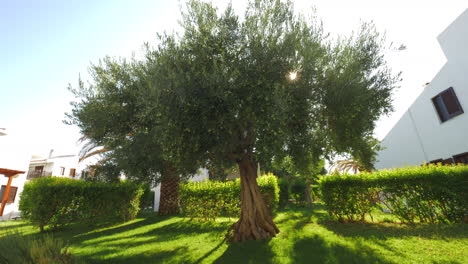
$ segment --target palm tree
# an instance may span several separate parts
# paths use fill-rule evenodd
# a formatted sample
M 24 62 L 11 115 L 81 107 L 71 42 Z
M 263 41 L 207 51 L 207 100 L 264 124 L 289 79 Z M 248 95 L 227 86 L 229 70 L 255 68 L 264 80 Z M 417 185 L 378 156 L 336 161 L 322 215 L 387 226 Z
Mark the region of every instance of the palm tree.
M 338 160 L 333 164 L 331 168 L 334 168 L 334 172 L 337 173 L 348 173 L 353 172 L 351 173 L 356 174 L 360 172 L 366 171 L 366 170 L 358 161 L 354 160 Z

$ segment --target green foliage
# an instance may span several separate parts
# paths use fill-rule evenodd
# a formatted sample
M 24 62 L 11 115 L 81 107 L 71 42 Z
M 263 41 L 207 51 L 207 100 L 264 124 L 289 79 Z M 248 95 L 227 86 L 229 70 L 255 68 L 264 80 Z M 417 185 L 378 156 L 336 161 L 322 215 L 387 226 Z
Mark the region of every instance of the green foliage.
M 247 154 L 262 164 L 269 164 L 275 156 L 290 155 L 299 169 L 322 157 L 323 151 L 351 152 L 354 148 L 361 148 L 361 143 L 372 132 L 379 117 L 391 110 L 391 94 L 399 77 L 391 74 L 383 57 L 384 47 L 382 38 L 371 24 L 364 24 L 356 35 L 334 43 L 327 36 L 319 22 L 295 15 L 292 3 L 272 0 L 250 1 L 244 17 L 237 16 L 230 5 L 223 11 L 219 11 L 209 3 L 198 1 L 189 1 L 181 22 L 182 30 L 180 35 L 162 35 L 156 48 L 148 45 L 145 65 L 151 81 L 150 95 L 159 105 L 163 141 L 173 142 L 174 158 L 182 154 L 189 159 L 208 159 L 206 153 L 223 159 L 240 160 Z M 298 79 L 291 80 L 286 76 L 293 71 L 298 73 Z
M 4 236 L 0 237 L 0 263 L 5 264 L 47 264 L 51 263 L 56 264 L 74 264 L 83 263 L 72 256 L 68 251 L 68 247 L 61 241 L 49 236 L 38 238 L 25 237 L 18 233 L 11 233 Z
M 239 215 L 240 207 L 240 179 L 234 181 L 220 182 L 213 181 L 195 182 L 191 182 L 181 185 L 180 193 L 181 207 L 182 213 L 191 218 L 195 218 L 209 220 L 213 220 L 218 216 L 236 217 Z M 273 174 L 267 174 L 257 178 L 260 190 L 267 205 L 271 212 L 275 211 L 279 202 L 279 189 L 277 179 Z
M 134 219 L 139 210 L 140 198 L 143 193 L 143 188 L 139 185 L 130 182 L 114 183 L 95 183 L 57 177 L 44 177 L 27 182 L 22 193 L 19 207 L 24 217 L 43 230 L 45 226 L 50 225 L 54 228 L 74 222 L 87 222 L 92 223 L 96 221 L 126 221 Z
M 290 197 L 289 192 L 289 188 L 290 184 L 287 179 L 282 178 L 278 178 L 278 185 L 280 190 L 279 193 L 279 206 L 282 207 L 286 206 L 288 204 Z
M 429 165 L 427 166 L 378 171 L 373 173 L 363 173 L 356 175 L 335 175 L 323 178 L 320 182 L 320 187 L 322 195 L 322 199 L 326 204 L 329 213 L 342 221 L 349 221 L 364 220 L 365 215 L 370 215 L 374 208 L 382 207 L 388 209 L 403 222 L 412 223 L 417 221 L 434 223 L 441 222 L 462 222 L 468 214 L 468 166 L 443 166 Z
M 266 169 L 269 170 L 279 177 L 278 183 L 280 187 L 280 205 L 285 206 L 291 199 L 300 204 L 306 203 L 307 199 L 307 184 L 316 183 L 319 174 L 326 173 L 324 166 L 324 160 L 315 161 L 314 163 L 310 163 L 306 166 L 299 166 L 291 156 L 286 156 L 280 159 L 277 155 Z
M 444 264 L 461 264 L 466 259 L 468 240 L 468 229 L 466 224 L 439 224 L 405 225 L 394 223 L 357 223 L 343 224 L 332 222 L 321 204 L 315 204 L 310 208 L 291 207 L 287 210 L 277 210 L 275 220 L 282 233 L 269 241 L 252 241 L 232 244 L 223 242 L 225 231 L 234 223 L 234 219 L 219 218 L 214 222 L 189 221 L 185 218 L 177 216 L 171 217 L 161 217 L 154 214 L 142 214 L 137 219 L 121 225 L 104 227 L 95 227 L 84 225 L 74 225 L 54 233 L 54 237 L 67 241 L 72 254 L 89 263 L 136 264 L 171 263 L 207 263 L 240 264 L 247 263 L 264 264 L 268 263 L 281 264 L 347 263 L 364 264 L 378 263 L 383 264 L 437 263 Z M 0 237 L 11 231 L 16 230 L 26 236 L 47 236 L 23 221 L 0 221 Z M 376 213 L 375 221 L 396 221 L 387 214 Z M 0 247 L 0 256 L 4 249 L 16 251 L 8 246 L 8 238 Z M 22 262 L 11 262 L 15 264 Z
M 152 190 L 149 184 L 144 184 L 143 187 L 144 191 L 141 197 L 140 202 L 140 207 L 141 209 L 145 209 L 149 208 L 153 209 L 154 205 L 155 192 Z
M 298 179 L 294 179 L 290 186 L 290 198 L 295 200 L 297 204 L 298 203 L 302 204 L 305 202 L 306 196 L 306 185 L 308 184 L 306 180 L 303 178 L 296 178 Z

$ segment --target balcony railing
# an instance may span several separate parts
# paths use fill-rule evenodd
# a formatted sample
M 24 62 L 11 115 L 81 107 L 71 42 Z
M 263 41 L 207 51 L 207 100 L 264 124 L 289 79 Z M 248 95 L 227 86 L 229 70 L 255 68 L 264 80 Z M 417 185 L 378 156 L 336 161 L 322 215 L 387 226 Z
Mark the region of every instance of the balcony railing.
M 52 172 L 46 171 L 39 171 L 31 170 L 33 171 L 29 171 L 27 175 L 27 179 L 31 179 L 47 176 L 52 176 Z

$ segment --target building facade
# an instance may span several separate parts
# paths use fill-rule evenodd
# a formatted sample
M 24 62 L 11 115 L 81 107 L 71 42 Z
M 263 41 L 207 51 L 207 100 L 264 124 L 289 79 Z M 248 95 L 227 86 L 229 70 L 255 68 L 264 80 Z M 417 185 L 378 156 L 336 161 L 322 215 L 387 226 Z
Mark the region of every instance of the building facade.
M 378 169 L 401 167 L 426 163 L 468 163 L 468 112 L 468 85 L 468 8 L 449 26 L 438 36 L 438 41 L 447 59 L 446 63 L 388 134 L 382 142 L 383 150 L 379 152 L 375 166 Z
M 0 167 L 6 169 L 12 169 L 24 171 L 23 173 L 13 176 L 10 185 L 8 195 L 2 215 L 0 216 L 0 220 L 9 220 L 20 216 L 19 205 L 20 195 L 26 182 L 41 177 L 50 176 L 63 177 L 67 177 L 75 179 L 79 179 L 84 166 L 79 163 L 79 157 L 76 155 L 53 155 L 53 150 L 49 151 L 49 156 L 46 158 L 34 155 L 21 154 L 11 155 L 9 158 L 7 149 L 2 149 Z M 0 175 L 0 202 L 7 188 L 8 178 L 6 175 Z

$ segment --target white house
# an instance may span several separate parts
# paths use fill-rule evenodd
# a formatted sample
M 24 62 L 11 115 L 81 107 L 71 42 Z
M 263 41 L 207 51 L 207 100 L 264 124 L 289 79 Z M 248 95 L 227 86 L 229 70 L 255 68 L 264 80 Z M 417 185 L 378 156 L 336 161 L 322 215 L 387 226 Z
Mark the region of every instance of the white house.
M 20 216 L 18 208 L 19 202 L 19 196 L 23 189 L 24 185 L 28 180 L 44 176 L 54 176 L 75 178 L 79 178 L 84 165 L 78 163 L 78 156 L 74 155 L 53 155 L 53 151 L 50 151 L 49 156 L 45 158 L 38 156 L 31 155 L 27 148 L 15 145 L 15 142 L 21 142 L 21 139 L 17 137 L 14 133 L 10 134 L 2 128 L 0 135 L 0 220 L 7 220 Z
M 448 163 L 468 163 L 468 113 L 464 113 L 468 110 L 468 8 L 438 36 L 438 41 L 447 59 L 447 62 L 387 135 L 382 142 L 383 150 L 378 153 L 376 168 L 380 169 L 439 162 Z
M 68 177 L 77 179 L 81 177 L 82 166 L 79 166 L 79 157 L 76 155 L 53 155 L 54 150 L 51 150 L 48 157 L 46 158 L 34 155 L 32 157 L 29 166 L 27 175 L 27 179 L 31 179 L 46 176 Z

